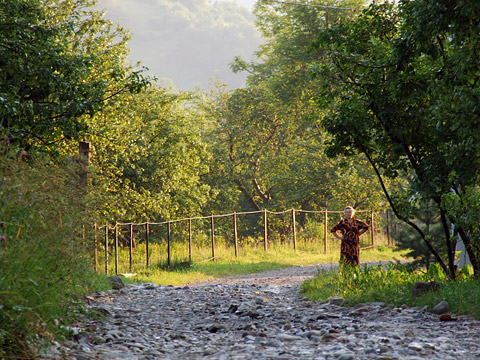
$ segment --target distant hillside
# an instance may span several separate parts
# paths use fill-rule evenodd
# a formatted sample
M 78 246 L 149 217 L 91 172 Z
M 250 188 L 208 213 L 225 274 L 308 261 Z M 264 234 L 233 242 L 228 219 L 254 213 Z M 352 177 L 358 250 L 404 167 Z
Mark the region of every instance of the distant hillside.
M 176 88 L 187 91 L 196 87 L 208 88 L 212 77 L 217 76 L 232 87 L 243 87 L 246 74 L 232 74 L 228 64 L 233 61 L 234 56 L 251 59 L 261 40 L 253 24 L 254 18 L 250 10 L 233 2 L 210 2 L 203 0 L 100 0 L 98 7 L 107 11 L 106 17 L 120 24 L 131 31 L 133 37 L 129 44 L 131 50 L 130 59 L 133 64 L 139 61 L 150 69 L 151 73 L 161 80 L 161 84 L 174 84 Z

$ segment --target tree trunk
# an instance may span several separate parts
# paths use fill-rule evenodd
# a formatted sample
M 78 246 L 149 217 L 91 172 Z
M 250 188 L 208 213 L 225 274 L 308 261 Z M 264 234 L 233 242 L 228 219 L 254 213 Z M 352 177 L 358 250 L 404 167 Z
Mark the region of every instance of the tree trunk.
M 401 221 L 407 224 L 416 230 L 421 237 L 436 260 L 440 265 L 446 274 L 449 274 L 448 268 L 443 260 L 433 246 L 422 230 L 414 223 L 400 214 L 396 208 L 387 190 L 382 177 L 375 163 L 366 149 L 361 144 L 357 144 L 362 151 L 366 156 L 369 162 L 373 168 L 381 185 L 383 191 L 396 217 Z
M 442 209 L 440 209 L 441 217 L 442 224 L 444 229 L 446 245 L 447 246 L 448 258 L 448 265 L 450 273 L 450 278 L 454 279 L 456 275 L 456 271 L 454 262 L 455 258 L 455 246 L 453 246 L 452 241 L 450 234 L 450 230 L 447 222 L 446 215 L 445 211 Z
M 463 228 L 457 228 L 457 230 L 464 243 L 468 256 L 469 254 L 470 261 L 474 270 L 474 275 L 479 278 L 480 274 L 480 265 L 476 255 L 469 237 L 465 232 Z
M 245 198 L 252 206 L 256 211 L 260 211 L 261 209 L 254 199 L 253 198 L 249 193 L 241 181 L 241 180 L 236 179 L 235 182 L 237 183 L 238 189 L 242 192 L 245 197 Z

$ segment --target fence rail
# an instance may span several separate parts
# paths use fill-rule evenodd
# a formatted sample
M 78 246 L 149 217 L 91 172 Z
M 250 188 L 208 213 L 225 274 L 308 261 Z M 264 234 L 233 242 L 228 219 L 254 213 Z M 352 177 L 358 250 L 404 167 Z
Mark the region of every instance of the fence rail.
M 293 209 L 276 212 L 267 210 L 242 212 L 236 212 L 225 214 L 192 217 L 158 222 L 117 222 L 113 225 L 109 224 L 99 225 L 95 222 L 93 240 L 95 268 L 97 272 L 99 253 L 99 248 L 103 247 L 104 272 L 109 273 L 109 249 L 110 241 L 109 237 L 113 231 L 113 249 L 115 273 L 118 274 L 119 235 L 122 227 L 129 227 L 128 243 L 129 253 L 129 271 L 132 272 L 134 249 L 136 243 L 135 236 L 144 232 L 145 246 L 145 265 L 149 267 L 150 252 L 149 250 L 151 230 L 151 226 L 159 226 L 166 225 L 166 244 L 167 266 L 171 267 L 172 253 L 172 224 L 188 223 L 188 260 L 192 262 L 192 245 L 193 233 L 192 220 L 209 220 L 208 232 L 210 232 L 211 260 L 216 258 L 215 251 L 216 219 L 232 217 L 232 222 L 229 226 L 229 233 L 233 232 L 233 244 L 236 258 L 239 254 L 238 218 L 245 215 L 262 214 L 263 235 L 258 243 L 263 243 L 264 250 L 268 252 L 269 234 L 269 224 L 272 216 L 279 216 L 289 214 L 288 225 L 283 228 L 289 227 L 288 241 L 295 251 L 297 250 L 297 216 L 304 214 L 322 214 L 323 236 L 323 253 L 328 253 L 328 236 L 329 232 L 328 219 L 328 214 L 343 214 L 343 211 L 321 210 L 301 210 Z M 375 237 L 374 210 L 359 210 L 355 213 L 368 213 L 370 229 L 369 246 L 363 246 L 362 249 L 375 248 Z M 391 246 L 388 220 L 389 222 L 388 211 L 386 217 L 387 224 L 386 229 L 388 246 Z M 103 233 L 103 243 L 99 243 L 99 233 Z M 82 233 L 85 235 L 85 228 Z

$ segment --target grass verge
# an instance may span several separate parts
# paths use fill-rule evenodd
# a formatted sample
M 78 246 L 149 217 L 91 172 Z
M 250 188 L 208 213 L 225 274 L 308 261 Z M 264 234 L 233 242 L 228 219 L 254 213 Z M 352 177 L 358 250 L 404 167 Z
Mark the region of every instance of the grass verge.
M 325 301 L 334 296 L 339 296 L 345 299 L 345 305 L 352 306 L 359 303 L 374 302 L 382 302 L 395 306 L 425 307 L 431 311 L 435 305 L 444 300 L 448 302 L 451 312 L 459 315 L 466 314 L 480 319 L 480 307 L 478 303 L 480 296 L 480 280 L 466 276 L 455 281 L 449 281 L 436 266 L 432 266 L 429 271 L 413 270 L 408 270 L 399 265 L 391 264 L 387 266 L 367 266 L 359 268 L 346 268 L 340 272 L 332 271 L 320 271 L 314 279 L 305 282 L 301 287 L 302 294 L 314 301 Z M 412 293 L 414 284 L 419 281 L 434 281 L 441 284 L 441 288 L 419 297 L 413 297 Z
M 189 262 L 187 257 L 177 257 L 175 261 L 171 261 L 169 269 L 165 259 L 150 262 L 148 269 L 144 264 L 137 264 L 134 269 L 134 274 L 128 274 L 127 282 L 151 282 L 162 285 L 181 285 L 216 278 L 254 273 L 301 265 L 310 265 L 324 263 L 338 263 L 339 254 L 335 252 L 324 254 L 319 252 L 295 250 L 280 245 L 271 244 L 266 252 L 263 248 L 252 246 L 241 247 L 237 258 L 234 255 L 231 248 L 223 246 L 216 249 L 216 261 L 208 260 L 208 253 L 200 254 L 203 250 L 197 248 L 194 252 L 201 255 L 197 259 L 206 259 Z M 388 248 L 381 248 L 361 251 L 362 261 L 399 260 L 404 258 L 404 252 L 398 252 Z M 150 244 L 151 251 L 154 255 L 157 250 Z M 136 253 L 143 253 L 140 245 Z M 127 254 L 120 254 L 121 259 Z M 113 263 L 108 267 L 113 270 Z M 119 272 L 127 268 L 122 267 Z
M 105 277 L 95 274 L 85 253 L 81 238 L 81 220 L 85 214 L 83 201 L 84 190 L 78 181 L 77 173 L 71 164 L 54 164 L 38 158 L 33 164 L 21 159 L 13 153 L 0 150 L 0 337 L 0 359 L 34 359 L 39 357 L 37 350 L 53 341 L 60 341 L 69 335 L 69 327 L 82 312 L 82 296 L 102 288 L 109 288 Z

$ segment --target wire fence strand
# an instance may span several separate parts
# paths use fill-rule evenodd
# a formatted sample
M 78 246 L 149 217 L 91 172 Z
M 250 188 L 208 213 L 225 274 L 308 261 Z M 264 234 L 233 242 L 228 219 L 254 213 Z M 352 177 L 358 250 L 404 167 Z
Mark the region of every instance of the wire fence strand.
M 329 230 L 333 225 L 331 215 L 343 214 L 343 211 L 325 209 L 321 210 L 308 210 L 291 208 L 283 211 L 260 210 L 215 214 L 153 222 L 148 221 L 138 222 L 131 221 L 112 224 L 94 224 L 92 233 L 84 230 L 83 238 L 91 237 L 95 256 L 95 269 L 105 269 L 106 274 L 114 268 L 116 274 L 121 267 L 118 262 L 128 263 L 130 273 L 135 263 L 148 267 L 153 263 L 165 263 L 169 269 L 174 258 L 188 259 L 188 262 L 197 262 L 214 261 L 220 257 L 215 253 L 219 247 L 234 248 L 235 257 L 239 257 L 239 248 L 245 248 L 249 246 L 262 246 L 266 252 L 272 244 L 291 247 L 295 250 L 326 253 L 334 251 L 339 246 L 331 236 Z M 369 214 L 370 236 L 364 237 L 362 249 L 373 248 L 378 245 L 376 240 L 379 236 L 375 227 L 380 229 L 383 225 L 375 224 L 375 214 L 373 210 L 357 210 L 356 213 Z M 128 247 L 128 261 L 125 257 L 124 247 Z M 390 237 L 386 245 L 391 247 Z M 376 216 L 382 222 L 382 216 Z

